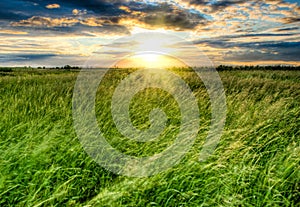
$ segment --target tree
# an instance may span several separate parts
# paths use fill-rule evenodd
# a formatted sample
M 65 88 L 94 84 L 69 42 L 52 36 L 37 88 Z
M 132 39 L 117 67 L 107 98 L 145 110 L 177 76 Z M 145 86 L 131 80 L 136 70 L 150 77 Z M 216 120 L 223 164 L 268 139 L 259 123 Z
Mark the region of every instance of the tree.
M 64 69 L 68 69 L 68 70 L 72 68 L 70 65 L 66 65 L 65 64 Z

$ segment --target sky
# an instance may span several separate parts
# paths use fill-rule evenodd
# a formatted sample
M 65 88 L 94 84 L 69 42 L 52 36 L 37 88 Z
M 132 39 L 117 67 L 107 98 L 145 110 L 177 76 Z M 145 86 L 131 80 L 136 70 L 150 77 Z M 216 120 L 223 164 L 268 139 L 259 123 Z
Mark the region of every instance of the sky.
M 180 51 L 187 58 L 197 58 L 194 51 L 188 49 L 189 43 L 195 46 L 202 52 L 216 65 L 275 65 L 279 64 L 300 65 L 300 0 L 170 0 L 139 0 L 135 1 L 117 0 L 16 0 L 5 1 L 1 0 L 0 5 L 0 66 L 44 66 L 48 67 L 68 65 L 86 66 L 87 62 L 92 65 L 91 57 L 97 57 L 97 66 L 105 65 L 115 60 L 124 58 L 128 51 L 134 52 L 153 49 L 161 50 L 174 55 L 176 51 Z M 154 33 L 163 34 L 164 37 L 152 35 Z M 147 33 L 150 35 L 139 35 Z

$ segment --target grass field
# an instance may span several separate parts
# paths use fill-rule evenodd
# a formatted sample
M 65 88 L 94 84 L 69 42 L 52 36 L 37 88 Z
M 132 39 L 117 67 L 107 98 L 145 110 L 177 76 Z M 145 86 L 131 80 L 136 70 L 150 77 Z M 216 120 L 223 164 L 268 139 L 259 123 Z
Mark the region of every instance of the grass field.
M 194 73 L 186 71 L 176 71 L 190 86 L 198 100 L 201 125 L 197 139 L 193 147 L 179 164 L 164 172 L 148 178 L 132 178 L 113 174 L 95 163 L 84 151 L 73 128 L 72 109 L 72 99 L 73 89 L 78 73 L 70 71 L 22 69 L 15 71 L 2 71 L 0 75 L 0 206 L 263 206 L 300 206 L 300 71 L 221 71 L 220 75 L 226 92 L 227 104 L 227 118 L 224 133 L 214 154 L 204 162 L 198 162 L 199 151 L 207 134 L 210 121 L 210 104 L 205 88 Z M 115 88 L 131 71 L 123 70 L 119 72 L 109 72 L 105 77 L 98 91 L 96 110 L 99 128 L 103 131 L 109 142 L 123 153 L 136 156 L 152 155 L 162 151 L 173 142 L 178 129 L 180 116 L 177 104 L 171 96 L 165 92 L 157 89 L 145 90 L 135 96 L 130 112 L 133 123 L 137 128 L 146 129 L 149 125 L 148 115 L 151 108 L 158 106 L 165 110 L 168 117 L 168 121 L 165 131 L 157 142 L 137 143 L 122 137 L 114 125 L 110 110 L 110 99 Z

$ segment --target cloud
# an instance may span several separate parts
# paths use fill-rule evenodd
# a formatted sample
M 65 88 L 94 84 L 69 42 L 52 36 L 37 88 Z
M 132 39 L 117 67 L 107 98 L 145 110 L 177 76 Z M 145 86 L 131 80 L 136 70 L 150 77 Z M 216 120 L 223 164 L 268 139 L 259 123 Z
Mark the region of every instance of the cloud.
M 0 63 L 3 62 L 8 62 L 6 61 L 13 62 L 17 62 L 22 61 L 20 62 L 27 61 L 33 61 L 47 59 L 51 57 L 57 56 L 54 54 L 0 54 Z
M 50 4 L 46 5 L 46 8 L 49 9 L 55 9 L 60 8 L 60 5 L 58 4 Z
M 280 28 L 274 31 L 277 31 L 275 32 L 288 31 L 292 31 L 299 30 L 300 28 L 298 27 L 289 27 L 285 28 Z
M 76 16 L 77 15 L 86 15 L 87 14 L 87 10 L 83 10 L 73 9 L 72 12 L 72 14 Z
M 22 20 L 18 22 L 15 22 L 11 23 L 11 26 L 17 27 L 21 26 L 26 27 L 61 27 L 72 26 L 79 22 L 77 21 L 79 20 L 72 18 L 54 18 L 46 17 L 34 16 L 26 20 Z
M 130 3 L 127 2 L 128 6 L 121 5 L 116 7 L 110 15 L 104 15 L 88 14 L 89 11 L 85 9 L 73 9 L 72 12 L 73 16 L 56 17 L 56 18 L 45 16 L 34 16 L 9 24 L 14 27 L 31 27 L 38 28 L 61 27 L 77 27 L 79 30 L 78 24 L 92 27 L 101 27 L 105 26 L 116 25 L 130 28 L 134 26 L 138 26 L 151 29 L 162 28 L 173 30 L 191 30 L 195 28 L 199 25 L 203 25 L 206 23 L 206 19 L 199 14 L 191 13 L 187 10 L 167 3 L 161 3 L 154 5 Z M 109 7 L 107 1 L 100 1 L 99 4 L 103 6 L 103 8 Z M 86 6 L 92 4 L 96 4 L 91 2 L 83 4 Z M 126 1 L 114 1 L 117 3 L 123 3 Z M 82 4 L 77 2 L 78 4 Z
M 75 8 L 72 12 L 73 15 L 78 15 L 80 12 L 80 10 L 76 9 Z
M 42 27 L 40 28 L 47 27 L 70 27 L 79 24 L 94 27 L 101 27 L 105 25 L 111 25 L 118 24 L 120 17 L 116 16 L 117 17 L 95 17 L 81 18 L 81 19 L 70 17 L 55 18 L 36 16 L 34 16 L 26 20 L 22 20 L 18 22 L 15 22 L 11 23 L 12 26 L 17 27 Z
M 130 8 L 126 6 L 122 5 L 118 7 L 120 8 L 119 9 L 124 11 L 128 13 L 131 13 L 132 12 Z
M 141 20 L 143 22 L 148 25 L 156 27 L 169 28 L 173 28 L 177 30 L 189 29 L 193 29 L 194 28 L 204 20 L 204 18 L 194 18 L 194 15 L 189 14 L 183 11 L 178 10 L 170 13 L 159 12 L 159 13 L 146 14 Z
M 9 35 L 26 35 L 29 33 L 24 31 L 10 30 L 0 30 L 0 35 L 6 34 Z
M 103 45 L 100 46 L 104 46 L 114 48 L 126 47 L 135 46 L 139 44 L 139 42 L 135 40 L 131 40 L 127 41 L 128 40 L 124 41 L 116 41 L 116 42 Z
M 284 60 L 299 59 L 292 53 L 300 52 L 293 48 L 300 46 L 295 44 L 291 47 L 274 43 L 299 42 L 299 17 L 300 13 L 299 4 L 281 0 L 254 0 L 250 1 L 242 0 L 174 0 L 170 1 L 146 0 L 131 1 L 125 0 L 71 0 L 61 0 L 56 3 L 51 0 L 11 0 L 9 4 L 0 1 L 0 39 L 21 38 L 29 40 L 37 39 L 41 40 L 43 37 L 64 38 L 61 43 L 70 39 L 85 38 L 99 38 L 128 35 L 137 28 L 142 28 L 146 30 L 153 30 L 157 29 L 178 34 L 183 34 L 204 50 L 215 59 L 226 56 L 228 63 L 230 58 L 239 61 L 233 57 L 235 55 L 245 62 L 248 54 L 251 60 L 263 55 L 265 59 L 276 60 Z M 54 49 L 48 45 L 39 45 L 20 48 L 13 47 L 17 44 L 22 45 L 13 41 L 7 44 L 3 43 L 0 48 L 10 52 L 19 50 L 25 53 L 43 49 L 42 53 L 58 54 L 59 48 Z M 92 43 L 82 43 L 78 48 L 91 50 Z M 64 53 L 73 53 L 77 48 L 65 44 L 66 49 Z M 50 44 L 60 44 L 57 40 Z M 186 54 L 190 54 L 187 49 Z M 116 51 L 112 50 L 111 54 Z
M 71 0 L 73 1 L 65 0 L 60 0 L 59 3 L 59 4 L 65 8 L 69 8 L 71 11 L 71 13 L 73 9 L 81 10 L 85 10 L 90 11 L 90 12 L 95 14 L 110 15 L 116 15 L 120 14 L 120 11 L 119 10 L 115 8 L 115 4 L 119 4 L 123 2 L 124 1 L 119 1 L 91 0 Z M 51 1 L 47 0 L 46 0 L 42 2 L 44 2 L 50 4 L 51 4 Z M 28 0 L 32 2 L 38 2 L 35 0 Z
M 56 66 L 63 66 L 68 64 L 71 65 L 76 65 L 80 66 L 83 65 L 87 58 L 78 56 L 70 55 L 58 55 L 49 53 L 41 54 L 34 54 L 28 53 L 26 54 L 0 54 L 0 64 L 3 66 L 25 66 L 23 65 L 36 67 L 41 66 L 51 67 Z M 52 64 L 55 63 L 55 65 Z
M 282 19 L 284 23 L 286 23 L 287 24 L 300 22 L 300 17 L 286 17 Z
M 247 62 L 258 61 L 300 61 L 300 58 L 298 54 L 300 53 L 299 44 L 300 46 L 299 42 L 295 42 L 291 43 L 279 43 L 267 44 L 259 46 L 250 50 L 240 50 L 237 52 L 229 52 L 224 56 L 224 60 L 239 61 Z M 296 46 L 298 47 L 293 47 Z
M 157 28 L 161 28 L 173 30 L 190 30 L 195 28 L 196 26 L 201 25 L 206 23 L 206 19 L 201 15 L 197 13 L 191 13 L 188 9 L 182 8 L 177 5 L 166 3 L 157 3 L 155 4 L 149 4 L 139 5 L 131 4 L 127 6 L 119 6 L 119 10 L 120 9 L 126 13 L 120 16 L 124 17 L 120 20 L 125 24 L 129 24 L 139 26 L 145 28 L 153 29 Z
M 217 41 L 212 41 L 208 43 L 204 43 L 198 44 L 206 47 L 210 47 L 216 51 L 222 51 L 221 56 L 220 54 L 219 59 L 227 61 L 241 61 L 243 62 L 250 61 L 248 62 L 261 60 L 292 61 L 300 61 L 299 52 L 300 54 L 300 42 L 274 42 L 276 41 L 254 43 L 250 42 L 241 42 L 221 41 L 215 40 Z
M 229 7 L 233 5 L 237 5 L 242 4 L 247 2 L 249 1 L 243 0 L 218 0 L 214 1 L 206 0 L 177 0 L 178 3 L 187 5 L 187 6 L 195 8 L 205 13 L 213 13 L 218 12 L 222 10 L 227 7 Z M 256 1 L 251 1 L 253 2 L 257 1 L 255 0 Z
M 26 20 L 22 20 L 18 22 L 11 23 L 11 27 L 20 28 L 25 31 L 23 32 L 30 31 L 35 33 L 31 35 L 36 35 L 47 36 L 51 35 L 54 36 L 58 34 L 70 36 L 75 35 L 85 36 L 114 35 L 121 35 L 129 34 L 128 28 L 119 23 L 120 17 L 116 16 L 108 17 L 95 17 L 79 18 L 69 17 L 55 18 L 35 16 Z

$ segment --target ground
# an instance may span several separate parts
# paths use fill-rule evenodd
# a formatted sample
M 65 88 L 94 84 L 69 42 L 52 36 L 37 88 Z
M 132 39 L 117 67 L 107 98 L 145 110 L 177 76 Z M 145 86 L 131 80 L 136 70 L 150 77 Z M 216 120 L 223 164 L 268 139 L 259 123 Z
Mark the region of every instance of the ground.
M 300 71 L 242 70 L 220 72 L 227 99 L 227 117 L 224 132 L 214 154 L 204 162 L 198 162 L 199 151 L 207 134 L 210 118 L 210 105 L 205 87 L 192 71 L 175 70 L 189 85 L 197 99 L 200 112 L 200 127 L 196 142 L 180 163 L 166 171 L 148 178 L 132 178 L 111 173 L 100 166 L 84 151 L 78 139 L 73 126 L 72 111 L 72 100 L 74 85 L 79 71 L 21 69 L 0 72 L 0 201 L 0 206 L 299 206 L 300 188 L 300 139 Z M 109 143 L 124 153 L 134 156 L 148 156 L 164 150 L 167 145 L 172 144 L 180 124 L 177 105 L 170 95 L 160 90 L 150 89 L 137 94 L 130 109 L 131 118 L 136 127 L 142 129 L 149 127 L 148 112 L 155 106 L 161 106 L 170 118 L 162 137 L 157 142 L 139 143 L 128 140 L 121 135 L 113 124 L 109 103 L 113 91 L 122 79 L 132 72 L 132 69 L 108 72 L 97 92 L 96 111 L 99 128 L 103 131 Z

